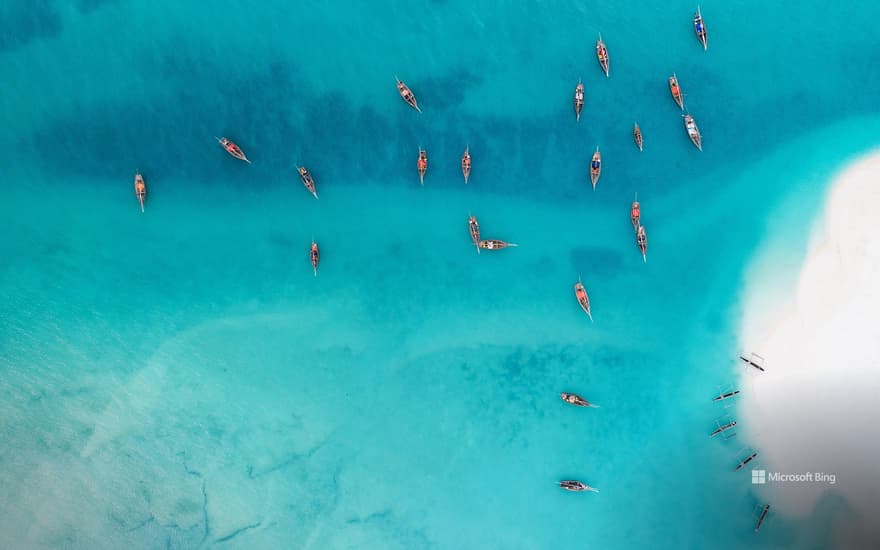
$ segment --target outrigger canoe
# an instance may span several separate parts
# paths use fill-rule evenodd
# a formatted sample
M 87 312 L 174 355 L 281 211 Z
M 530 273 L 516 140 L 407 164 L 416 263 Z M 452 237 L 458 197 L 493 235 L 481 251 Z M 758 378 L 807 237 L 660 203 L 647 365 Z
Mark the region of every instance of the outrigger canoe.
M 479 253 L 480 249 L 480 229 L 478 221 L 476 217 L 469 214 L 468 224 L 470 235 L 478 253 Z
M 598 145 L 596 151 L 593 153 L 590 165 L 590 177 L 593 188 L 595 190 L 598 181 L 601 173 L 601 155 Z
M 304 185 L 307 190 L 317 199 L 318 197 L 316 190 L 315 183 L 311 175 L 308 170 L 304 167 L 298 167 L 297 169 Z
M 146 197 L 146 187 L 144 179 L 140 173 L 136 173 L 134 177 L 134 188 L 138 200 L 143 214 L 144 208 Z
M 646 257 L 648 242 L 647 244 L 647 239 L 646 230 L 644 226 L 640 224 L 637 230 L 637 245 L 641 253 L 642 253 L 644 262 L 646 262 Z
M 694 16 L 693 22 L 694 24 L 694 29 L 697 37 L 700 42 L 704 47 L 704 51 L 707 50 L 707 45 L 708 37 L 706 27 L 702 17 L 701 12 L 698 5 L 697 11 Z
M 690 139 L 695 146 L 702 152 L 701 139 L 701 134 L 695 122 L 694 118 L 691 115 L 687 114 L 682 116 L 683 117 L 686 130 Z
M 480 240 L 478 244 L 479 248 L 490 250 L 498 250 L 503 249 L 509 247 L 515 247 L 519 245 L 512 243 L 508 243 L 504 241 L 495 239 L 490 239 L 488 240 Z
M 419 157 L 417 163 L 417 167 L 420 179 L 421 186 L 424 184 L 424 177 L 428 166 L 427 161 L 427 154 L 425 150 L 420 147 L 419 150 Z
M 231 141 L 224 137 L 216 138 L 220 144 L 229 154 L 238 159 L 246 162 L 250 163 L 241 148 Z
M 409 105 L 420 113 L 422 113 L 417 103 L 417 101 L 413 93 L 409 87 L 399 79 L 400 78 L 395 77 L 397 81 L 397 88 L 403 100 Z
M 640 225 L 640 204 L 637 199 L 637 192 L 631 206 L 631 221 L 635 232 L 637 232 Z
M 579 277 L 578 282 L 574 284 L 574 289 L 577 300 L 580 305 L 592 322 L 591 308 L 588 295 Z
M 600 65 L 607 78 L 609 75 L 609 68 L 610 63 L 608 54 L 606 46 L 602 38 L 600 33 L 596 46 L 597 58 Z
M 642 133 L 638 124 L 634 122 L 633 131 L 633 138 L 636 145 L 640 151 L 643 151 L 643 138 Z
M 669 77 L 669 88 L 672 96 L 677 105 L 683 110 L 683 95 L 679 86 L 676 74 L 675 73 Z
M 320 260 L 320 252 L 317 243 L 313 240 L 311 244 L 310 251 L 310 262 L 313 267 L 313 271 L 315 276 L 317 275 L 317 270 L 318 264 Z
M 464 178 L 465 184 L 467 184 L 471 170 L 471 157 L 469 153 L 469 146 L 467 146 L 465 151 L 462 156 L 461 163 L 461 167 Z
M 574 95 L 574 107 L 576 114 L 576 120 L 579 121 L 584 104 L 584 86 L 580 80 L 576 87 Z

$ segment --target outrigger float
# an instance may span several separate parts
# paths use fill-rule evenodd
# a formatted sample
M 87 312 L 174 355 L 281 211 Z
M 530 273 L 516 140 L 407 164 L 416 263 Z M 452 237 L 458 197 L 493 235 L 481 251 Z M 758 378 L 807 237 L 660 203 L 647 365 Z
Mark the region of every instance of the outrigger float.
M 706 27 L 701 13 L 699 5 L 693 19 L 694 29 L 698 39 L 703 46 L 705 52 L 707 49 L 707 45 L 708 37 Z
M 317 270 L 318 264 L 320 260 L 320 252 L 317 243 L 313 240 L 311 244 L 310 251 L 310 261 L 313 268 L 314 276 L 318 275 L 317 274 Z
M 747 364 L 763 372 L 765 371 L 764 364 L 764 358 L 756 353 L 752 353 L 747 357 L 744 355 L 740 355 L 740 360 Z
M 480 240 L 478 244 L 479 248 L 490 250 L 498 250 L 503 249 L 509 247 L 517 247 L 518 245 L 514 243 L 509 243 L 501 240 L 495 239 L 490 239 L 486 240 Z
M 250 163 L 241 148 L 233 142 L 224 137 L 218 138 L 215 137 L 223 148 L 231 155 L 236 158 L 245 162 Z
M 602 163 L 601 154 L 599 151 L 599 147 L 597 146 L 596 150 L 593 154 L 590 164 L 590 178 L 594 192 L 598 181 L 601 174 Z
M 474 245 L 476 248 L 479 255 L 480 249 L 480 229 L 479 224 L 477 218 L 469 213 L 469 217 L 468 222 L 469 232 Z
M 596 44 L 596 48 L 597 58 L 600 66 L 607 77 L 609 76 L 610 62 L 607 49 L 605 44 L 602 38 L 600 33 Z
M 136 173 L 134 177 L 134 185 L 135 193 L 143 213 L 145 209 L 146 192 L 146 187 L 144 179 L 140 173 Z
M 397 88 L 402 99 L 409 105 L 420 113 L 422 113 L 417 103 L 417 101 L 413 93 L 409 87 L 399 79 L 400 78 L 395 77 L 397 84 Z
M 314 198 L 318 199 L 315 183 L 311 175 L 308 170 L 304 167 L 298 167 L 297 169 L 303 183 L 305 187 L 314 197 Z
M 591 321 L 593 321 L 591 313 L 591 307 L 588 295 L 583 285 L 580 276 L 578 282 L 574 284 L 574 290 L 576 298 L 579 304 L 586 314 L 587 314 Z
M 588 401 L 580 396 L 576 394 L 567 392 L 561 392 L 560 395 L 561 399 L 567 403 L 571 404 L 575 406 L 582 407 L 599 408 L 599 405 L 593 404 Z
M 568 491 L 577 492 L 586 492 L 586 491 L 598 493 L 599 490 L 588 485 L 580 481 L 576 480 L 563 480 L 558 482 L 558 486 Z
M 576 115 L 576 121 L 579 121 L 584 104 L 584 85 L 580 80 L 576 87 L 574 95 L 574 107 Z

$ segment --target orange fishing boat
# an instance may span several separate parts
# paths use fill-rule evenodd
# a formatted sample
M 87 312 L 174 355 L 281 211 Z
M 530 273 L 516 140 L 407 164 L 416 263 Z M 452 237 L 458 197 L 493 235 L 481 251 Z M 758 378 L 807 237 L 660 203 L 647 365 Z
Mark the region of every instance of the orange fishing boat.
M 480 249 L 480 229 L 477 218 L 469 213 L 468 225 L 471 238 L 472 238 L 473 243 L 477 249 L 478 253 Z
M 144 179 L 140 173 L 136 173 L 134 180 L 134 187 L 137 199 L 138 199 L 142 212 L 144 212 L 144 208 L 146 196 L 146 187 Z
M 427 161 L 427 156 L 426 151 L 421 148 L 419 150 L 419 157 L 417 163 L 417 167 L 420 178 L 421 186 L 424 182 L 424 177 L 428 166 Z
M 631 207 L 631 221 L 635 232 L 637 232 L 640 225 L 640 204 L 637 199 L 637 192 Z
M 596 150 L 593 154 L 592 159 L 590 165 L 590 177 L 593 188 L 595 190 L 598 181 L 601 173 L 601 155 L 598 145 Z
M 403 100 L 413 108 L 420 113 L 422 113 L 417 103 L 417 101 L 413 93 L 409 87 L 399 79 L 400 78 L 395 77 L 397 81 L 397 88 Z
M 461 167 L 464 178 L 465 184 L 467 184 L 471 170 L 471 157 L 469 153 L 469 146 L 467 146 L 461 160 Z
M 694 29 L 698 39 L 703 46 L 704 47 L 704 51 L 707 50 L 707 43 L 708 37 L 706 28 L 701 13 L 699 6 L 698 5 L 697 11 L 694 16 L 693 23 L 694 21 Z
M 633 135 L 634 141 L 641 152 L 643 149 L 643 138 L 642 133 L 638 124 L 634 122 L 633 131 Z
M 579 279 L 577 283 L 575 283 L 574 288 L 575 294 L 578 302 L 592 322 L 593 319 L 591 314 L 590 303 L 589 298 L 579 276 Z
M 311 175 L 308 170 L 304 167 L 298 167 L 297 169 L 304 185 L 309 192 L 317 199 L 318 197 L 316 190 L 315 183 Z
M 640 224 L 637 230 L 637 244 L 639 249 L 643 256 L 643 259 L 646 263 L 647 243 L 647 238 L 646 231 L 644 226 Z
M 224 137 L 220 138 L 216 138 L 220 144 L 229 154 L 238 159 L 246 162 L 250 163 L 242 150 L 236 144 Z
M 698 150 L 702 151 L 701 140 L 701 134 L 695 122 L 694 118 L 691 115 L 687 114 L 683 116 L 685 126 L 688 136 L 692 142 L 698 149 Z
M 515 247 L 519 245 L 495 239 L 490 239 L 488 240 L 480 240 L 478 244 L 479 248 L 490 250 L 498 250 L 503 249 L 509 247 Z
M 580 80 L 576 87 L 574 95 L 574 106 L 576 114 L 576 120 L 579 121 L 584 104 L 584 86 Z
M 683 95 L 679 86 L 676 74 L 675 73 L 669 77 L 669 85 L 670 91 L 674 100 L 679 107 L 683 110 Z
M 319 248 L 316 242 L 313 240 L 311 244 L 310 251 L 310 261 L 313 267 L 313 271 L 315 276 L 317 275 L 317 269 L 320 258 Z
M 600 66 L 608 78 L 609 74 L 609 68 L 610 63 L 608 54 L 606 46 L 602 38 L 600 33 L 597 41 L 596 48 L 597 56 Z

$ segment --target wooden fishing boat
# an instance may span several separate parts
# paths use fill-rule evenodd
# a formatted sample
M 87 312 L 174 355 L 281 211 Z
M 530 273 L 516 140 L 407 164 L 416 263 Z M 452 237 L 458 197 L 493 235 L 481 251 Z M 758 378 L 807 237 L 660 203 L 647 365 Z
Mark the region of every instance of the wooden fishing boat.
M 596 45 L 596 49 L 598 61 L 607 78 L 609 75 L 609 68 L 610 62 L 606 46 L 600 34 Z
M 592 322 L 591 310 L 589 298 L 587 293 L 579 277 L 578 282 L 574 284 L 574 289 L 577 300 L 580 305 Z
M 493 239 L 489 239 L 487 240 L 480 240 L 478 244 L 479 248 L 490 250 L 498 250 L 503 249 L 509 247 L 515 247 L 519 245 L 513 243 L 509 243 L 501 240 Z
M 409 87 L 399 79 L 400 78 L 395 77 L 397 81 L 397 88 L 402 99 L 409 105 L 420 113 L 422 113 L 417 103 L 417 101 L 413 93 Z
M 314 181 L 311 175 L 305 167 L 298 167 L 297 169 L 304 185 L 307 190 L 317 199 L 318 198 Z
M 633 131 L 633 138 L 635 143 L 640 151 L 643 151 L 643 138 L 642 133 L 638 124 L 634 122 Z
M 574 95 L 574 106 L 576 114 L 576 120 L 579 121 L 584 104 L 584 86 L 580 80 L 576 87 Z
M 675 73 L 669 77 L 669 88 L 673 98 L 677 105 L 683 110 L 683 95 L 680 88 L 677 78 Z
M 591 403 L 577 394 L 566 392 L 562 392 L 560 395 L 561 399 L 566 402 L 575 406 L 584 407 L 599 408 L 599 406 Z
M 224 137 L 216 138 L 220 144 L 229 154 L 238 159 L 246 162 L 250 163 L 241 148 L 231 141 Z
M 419 150 L 419 157 L 417 163 L 417 167 L 420 179 L 421 186 L 424 184 L 424 177 L 428 166 L 427 161 L 427 155 L 426 151 L 421 148 Z
M 580 481 L 574 480 L 564 480 L 557 483 L 560 485 L 558 486 L 566 490 L 574 492 L 584 492 L 586 491 L 599 493 L 598 489 L 592 487 Z
M 697 37 L 700 42 L 704 47 L 704 51 L 707 50 L 707 45 L 708 37 L 706 27 L 701 14 L 700 8 L 698 5 L 697 11 L 694 16 L 693 22 L 694 24 L 694 29 Z
M 639 224 L 637 231 L 637 245 L 639 249 L 643 256 L 643 259 L 646 263 L 646 256 L 648 243 L 647 242 L 646 228 L 643 225 Z
M 467 146 L 461 160 L 461 167 L 464 178 L 465 184 L 467 184 L 471 170 L 471 157 L 469 153 L 469 146 Z
M 476 217 L 470 214 L 469 215 L 468 224 L 470 235 L 478 253 L 479 253 L 480 249 L 480 229 L 478 221 Z
M 640 225 L 640 204 L 637 199 L 637 192 L 631 206 L 631 221 L 635 232 L 637 232 Z
M 595 190 L 598 181 L 601 173 L 601 155 L 598 145 L 596 151 L 593 153 L 590 165 L 590 177 L 593 188 Z
M 685 126 L 688 136 L 692 142 L 698 149 L 698 150 L 702 151 L 701 140 L 701 134 L 695 122 L 694 118 L 691 115 L 687 114 L 683 116 Z
M 140 173 L 136 173 L 134 177 L 134 188 L 138 200 L 143 214 L 144 208 L 146 197 L 146 187 L 144 179 Z
M 313 267 L 313 271 L 315 276 L 317 275 L 317 269 L 320 258 L 320 252 L 317 243 L 313 240 L 311 244 L 310 251 L 310 261 Z

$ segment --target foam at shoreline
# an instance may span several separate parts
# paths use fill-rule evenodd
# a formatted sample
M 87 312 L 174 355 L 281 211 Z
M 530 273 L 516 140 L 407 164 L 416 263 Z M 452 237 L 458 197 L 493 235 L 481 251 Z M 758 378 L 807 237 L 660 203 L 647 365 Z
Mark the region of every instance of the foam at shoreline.
M 808 252 L 798 275 L 779 273 L 773 263 L 773 250 L 787 243 L 770 243 L 753 265 L 747 287 L 741 342 L 743 349 L 760 353 L 766 360 L 766 372 L 744 370 L 741 414 L 751 442 L 760 452 L 760 466 L 769 472 L 835 474 L 835 484 L 826 481 L 772 483 L 767 498 L 782 512 L 800 517 L 809 514 L 826 491 L 835 491 L 846 497 L 858 518 L 840 518 L 847 530 L 858 529 L 858 537 L 880 538 L 880 527 L 866 522 L 880 507 L 880 480 L 876 475 L 880 446 L 870 425 L 878 418 L 876 397 L 880 389 L 880 295 L 876 286 L 880 276 L 880 244 L 873 237 L 875 212 L 880 206 L 880 190 L 875 183 L 880 172 L 880 151 L 855 161 L 835 178 L 822 219 L 814 228 Z

